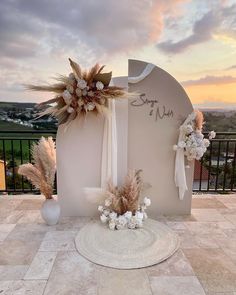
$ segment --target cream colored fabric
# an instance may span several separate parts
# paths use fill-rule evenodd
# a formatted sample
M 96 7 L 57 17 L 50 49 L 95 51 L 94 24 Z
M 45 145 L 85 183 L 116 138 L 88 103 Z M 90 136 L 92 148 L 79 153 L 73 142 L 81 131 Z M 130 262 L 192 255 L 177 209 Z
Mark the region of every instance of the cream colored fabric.
M 101 169 L 101 188 L 105 188 L 108 179 L 111 179 L 114 184 L 117 185 L 117 139 L 116 120 L 116 116 L 115 103 L 114 99 L 110 101 L 108 106 L 110 113 L 110 115 L 105 118 L 104 130 L 103 137 L 102 162 Z
M 79 253 L 89 260 L 93 262 L 104 266 L 121 269 L 132 269 L 145 267 L 156 264 L 170 257 L 179 248 L 179 240 L 176 234 L 164 224 L 151 219 L 147 219 L 144 224 L 143 228 L 134 230 L 126 229 L 113 231 L 108 229 L 107 225 L 103 224 L 99 221 L 95 221 L 88 224 L 81 229 L 75 239 L 76 247 Z
M 178 148 L 176 152 L 175 167 L 175 183 L 179 190 L 179 199 L 182 200 L 183 200 L 185 193 L 188 189 L 187 184 L 185 170 L 185 160 L 184 151 L 182 148 Z M 192 121 L 194 115 L 194 111 L 193 113 L 191 113 L 180 127 L 180 132 L 179 134 L 178 143 L 184 140 L 184 134 L 181 128 L 182 126 L 186 126 L 187 125 Z

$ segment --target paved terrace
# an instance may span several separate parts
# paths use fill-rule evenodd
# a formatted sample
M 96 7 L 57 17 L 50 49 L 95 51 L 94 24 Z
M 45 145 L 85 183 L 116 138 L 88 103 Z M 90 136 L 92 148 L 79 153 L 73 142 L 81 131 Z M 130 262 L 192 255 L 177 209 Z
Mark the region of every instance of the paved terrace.
M 35 295 L 71 294 L 88 295 L 121 295 L 167 295 L 211 295 L 236 294 L 236 195 L 208 196 L 203 197 L 198 196 L 193 199 L 192 216 L 176 217 L 157 216 L 157 219 L 169 225 L 179 236 L 181 240 L 181 247 L 178 252 L 165 262 L 152 267 L 136 270 L 119 270 L 102 267 L 89 262 L 78 254 L 75 249 L 74 238 L 78 231 L 90 219 L 86 218 L 63 218 L 58 225 L 49 227 L 42 222 L 39 209 L 44 199 L 37 196 L 8 196 L 0 197 L 0 294 Z

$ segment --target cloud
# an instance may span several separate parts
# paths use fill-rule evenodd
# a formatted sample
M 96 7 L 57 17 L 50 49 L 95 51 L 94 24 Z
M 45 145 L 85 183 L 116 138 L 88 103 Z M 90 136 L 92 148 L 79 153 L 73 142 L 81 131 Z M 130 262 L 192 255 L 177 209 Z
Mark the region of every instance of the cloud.
M 232 66 L 226 68 L 223 70 L 231 70 L 236 69 L 236 65 L 232 65 Z
M 188 37 L 179 41 L 175 42 L 171 40 L 168 40 L 164 42 L 159 43 L 157 46 L 158 48 L 167 53 L 177 53 L 182 52 L 189 47 L 196 44 L 204 42 L 210 40 L 215 29 L 219 26 L 220 22 L 220 18 L 214 13 L 212 12 L 208 12 L 210 13 L 205 14 L 202 18 L 194 23 L 193 29 L 193 33 Z
M 16 1 L 0 1 L 0 55 L 12 58 L 29 57 L 37 55 L 41 51 L 54 50 L 60 47 L 60 52 L 68 49 L 72 47 L 76 51 L 80 51 L 81 45 L 93 49 L 93 53 L 98 56 L 102 54 L 112 54 L 118 52 L 125 52 L 143 47 L 152 42 L 156 42 L 162 30 L 163 24 L 163 14 L 169 14 L 177 4 L 183 2 L 179 0 L 166 1 L 162 0 L 144 0 L 140 1 L 132 0 L 121 0 L 117 1 L 103 0 L 39 0 L 18 0 Z
M 182 85 L 185 86 L 190 86 L 207 85 L 216 85 L 225 84 L 236 83 L 236 77 L 230 76 L 205 76 L 205 77 L 194 80 L 189 80 L 181 82 Z
M 226 6 L 222 3 L 210 10 L 206 13 L 198 20 L 194 23 L 192 29 L 192 33 L 188 37 L 175 41 L 171 39 L 161 42 L 157 44 L 157 48 L 158 48 L 165 53 L 170 54 L 175 54 L 183 52 L 194 45 L 206 42 L 214 38 L 214 34 L 224 35 L 232 38 L 236 38 L 236 21 L 235 17 L 236 11 L 236 3 L 230 6 Z

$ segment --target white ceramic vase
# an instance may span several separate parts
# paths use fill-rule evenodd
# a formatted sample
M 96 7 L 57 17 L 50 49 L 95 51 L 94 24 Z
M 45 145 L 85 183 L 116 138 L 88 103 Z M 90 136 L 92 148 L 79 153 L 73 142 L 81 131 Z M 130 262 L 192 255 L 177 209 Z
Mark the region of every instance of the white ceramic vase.
M 54 225 L 58 223 L 60 215 L 60 206 L 57 200 L 53 198 L 51 199 L 46 199 L 43 204 L 41 210 L 41 215 L 45 222 L 49 225 Z

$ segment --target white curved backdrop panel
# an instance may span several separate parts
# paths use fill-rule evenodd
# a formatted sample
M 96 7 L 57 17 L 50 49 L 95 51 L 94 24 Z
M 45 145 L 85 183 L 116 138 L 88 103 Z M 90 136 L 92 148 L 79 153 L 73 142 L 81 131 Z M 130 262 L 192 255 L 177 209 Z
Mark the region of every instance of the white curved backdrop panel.
M 173 151 L 173 146 L 177 141 L 179 132 L 178 129 L 187 116 L 193 111 L 192 105 L 187 95 L 182 87 L 170 74 L 158 67 L 151 67 L 145 62 L 136 60 L 129 60 L 129 82 L 129 91 L 137 91 L 141 95 L 129 101 L 128 114 L 128 167 L 143 170 L 144 180 L 152 185 L 151 189 L 147 192 L 152 200 L 152 204 L 149 210 L 154 219 L 157 213 L 166 214 L 190 214 L 191 208 L 193 169 L 193 164 L 186 170 L 188 190 L 185 194 L 184 200 L 179 200 L 178 191 L 174 182 L 175 160 L 175 154 Z M 147 76 L 140 80 L 140 76 L 145 72 L 150 72 Z M 134 77 L 139 77 L 136 82 Z M 145 69 L 150 68 L 149 71 Z

